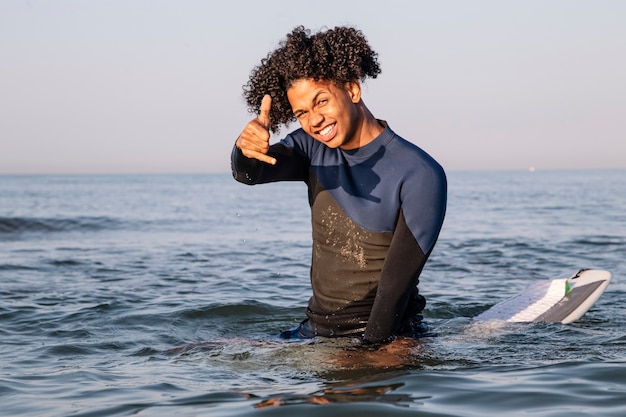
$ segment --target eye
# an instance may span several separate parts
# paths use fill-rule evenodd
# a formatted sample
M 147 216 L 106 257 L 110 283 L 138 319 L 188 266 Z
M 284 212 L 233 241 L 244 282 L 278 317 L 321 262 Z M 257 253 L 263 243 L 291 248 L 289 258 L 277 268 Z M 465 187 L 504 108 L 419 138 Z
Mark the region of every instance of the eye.
M 315 103 L 313 108 L 316 110 L 320 108 L 325 106 L 328 103 L 328 99 L 326 98 L 319 98 Z

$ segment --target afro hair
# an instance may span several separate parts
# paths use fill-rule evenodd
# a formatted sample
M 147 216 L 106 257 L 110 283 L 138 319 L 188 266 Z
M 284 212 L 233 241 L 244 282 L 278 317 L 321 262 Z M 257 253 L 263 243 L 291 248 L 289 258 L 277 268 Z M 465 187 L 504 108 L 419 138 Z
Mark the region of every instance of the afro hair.
M 342 86 L 349 82 L 362 81 L 369 77 L 376 78 L 381 72 L 376 53 L 370 47 L 362 31 L 349 27 L 337 27 L 313 34 L 301 25 L 286 36 L 277 49 L 271 52 L 251 72 L 248 83 L 243 87 L 244 95 L 250 113 L 259 114 L 262 98 L 268 93 L 272 98 L 269 130 L 275 133 L 284 125 L 296 121 L 287 97 L 287 91 L 296 80 L 305 79 L 324 80 Z

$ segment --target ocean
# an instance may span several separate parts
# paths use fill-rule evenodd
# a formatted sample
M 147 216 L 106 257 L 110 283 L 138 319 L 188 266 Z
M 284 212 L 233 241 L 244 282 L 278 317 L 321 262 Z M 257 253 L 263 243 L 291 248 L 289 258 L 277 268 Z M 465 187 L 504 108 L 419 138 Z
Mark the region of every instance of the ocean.
M 250 187 L 235 182 L 229 174 L 155 175 L 0 175 L 0 416 L 438 416 L 626 416 L 626 314 L 623 301 L 626 290 L 626 170 L 449 172 L 448 214 L 439 241 L 421 277 L 420 290 L 429 300 L 424 314 L 433 336 L 376 351 L 360 349 L 352 338 L 281 342 L 276 335 L 301 321 L 309 295 L 310 217 L 304 183 L 278 183 Z M 606 292 L 581 320 L 572 324 L 512 324 L 483 329 L 472 325 L 472 316 L 521 291 L 533 281 L 574 275 L 580 268 L 605 269 L 614 275 Z

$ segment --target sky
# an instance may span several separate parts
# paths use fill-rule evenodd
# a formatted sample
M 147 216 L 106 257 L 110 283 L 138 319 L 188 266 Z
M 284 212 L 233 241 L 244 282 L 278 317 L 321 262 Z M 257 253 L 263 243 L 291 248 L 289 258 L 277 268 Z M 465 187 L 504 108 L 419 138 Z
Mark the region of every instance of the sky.
M 226 2 L 191 0 L 0 0 L 0 174 L 45 173 L 182 173 L 229 172 L 230 152 L 239 133 L 250 119 L 241 91 L 252 69 L 296 26 L 303 25 L 313 31 L 346 24 L 361 29 L 378 55 L 383 74 L 364 83 L 363 100 L 377 118 L 386 120 L 395 132 L 433 155 L 448 170 L 497 170 L 626 168 L 626 0 L 542 0 L 338 1 L 230 0 Z M 271 138 L 273 142 L 299 126 L 293 124 Z

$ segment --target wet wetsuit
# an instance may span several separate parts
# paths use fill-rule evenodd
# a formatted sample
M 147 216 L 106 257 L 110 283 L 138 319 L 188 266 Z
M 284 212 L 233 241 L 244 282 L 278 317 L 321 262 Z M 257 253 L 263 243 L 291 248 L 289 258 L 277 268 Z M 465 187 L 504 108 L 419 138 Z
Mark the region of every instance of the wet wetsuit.
M 379 342 L 403 332 L 408 322 L 425 307 L 425 300 L 417 291 L 418 278 L 439 234 L 445 214 L 447 189 L 445 173 L 440 165 L 424 151 L 395 134 L 385 123 L 381 134 L 365 146 L 352 150 L 332 149 L 312 138 L 301 129 L 296 130 L 277 143 L 270 146 L 268 154 L 276 158 L 276 166 L 247 158 L 235 145 L 231 159 L 234 179 L 246 184 L 255 184 L 286 180 L 300 180 L 307 183 L 311 212 L 313 246 L 312 250 L 311 281 L 313 292 L 307 307 L 306 335 L 335 336 L 359 335 L 372 342 Z

